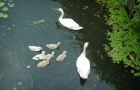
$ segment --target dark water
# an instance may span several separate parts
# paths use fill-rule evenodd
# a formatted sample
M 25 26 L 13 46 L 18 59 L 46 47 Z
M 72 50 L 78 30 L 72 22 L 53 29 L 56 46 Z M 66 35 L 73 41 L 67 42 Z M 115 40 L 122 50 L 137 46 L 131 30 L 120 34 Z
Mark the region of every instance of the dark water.
M 109 58 L 107 58 L 105 53 L 103 49 L 103 44 L 107 44 L 106 35 L 106 30 L 110 29 L 105 24 L 104 15 L 108 13 L 105 10 L 105 8 L 101 8 L 98 4 L 93 1 L 87 0 L 42 0 L 14 0 L 15 7 L 11 8 L 6 13 L 10 16 L 6 19 L 0 19 L 0 90 L 139 90 L 140 87 L 139 78 L 135 78 L 125 69 L 120 65 L 113 64 Z M 32 60 L 32 57 L 41 52 L 34 52 L 29 50 L 28 45 L 34 45 L 41 46 L 46 53 L 50 53 L 53 51 L 45 47 L 47 43 L 56 43 L 60 41 L 61 43 L 60 47 L 54 51 L 55 53 L 54 58 L 50 60 L 50 64 L 46 67 L 40 69 L 35 66 L 41 61 L 36 61 Z M 81 80 L 77 72 L 76 67 L 76 60 L 82 51 L 83 45 L 86 41 L 90 42 L 89 46 L 87 49 L 87 56 L 91 63 L 91 71 L 89 77 L 86 81 Z M 73 31 L 68 29 L 64 27 L 59 23 L 58 18 L 61 15 L 53 9 L 60 7 L 64 9 L 65 15 L 64 17 L 68 17 L 72 18 L 82 26 L 85 28 L 79 31 Z M 62 62 L 55 62 L 56 57 L 65 50 L 67 51 L 67 55 L 66 59 Z M 45 22 L 33 23 L 40 20 L 45 20 Z M 31 65 L 31 68 L 27 69 L 27 65 Z M 84 10 L 84 6 L 88 6 L 88 8 Z M 7 6 L 8 1 L 5 1 L 6 5 Z

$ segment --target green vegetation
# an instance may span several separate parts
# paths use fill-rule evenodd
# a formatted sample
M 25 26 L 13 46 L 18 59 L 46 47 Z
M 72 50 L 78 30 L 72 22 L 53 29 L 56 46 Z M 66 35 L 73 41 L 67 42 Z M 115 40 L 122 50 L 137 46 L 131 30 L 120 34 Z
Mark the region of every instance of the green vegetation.
M 15 88 L 14 86 L 13 90 L 17 90 L 16 86 Z
M 84 6 L 83 10 L 84 10 L 88 9 L 88 6 Z
M 4 2 L 0 2 L 0 7 L 3 7 L 4 6 Z
M 8 7 L 4 7 L 3 6 L 2 11 L 6 11 L 5 12 L 9 10 Z
M 3 3 L 5 2 L 0 2 L 0 7 L 2 7 L 4 8 L 1 9 L 4 11 L 8 11 L 8 8 L 7 7 L 3 7 L 5 4 Z M 7 14 L 1 13 L 0 14 L 0 18 L 7 18 L 9 16 Z
M 6 14 L 0 13 L 0 18 L 3 17 L 3 18 L 7 18 L 9 16 Z
M 32 25 L 35 24 L 37 24 L 45 22 L 45 20 L 43 19 L 35 21 L 34 21 Z
M 137 0 L 136 4 L 133 8 L 135 11 L 135 13 L 132 19 L 128 15 L 127 10 L 123 7 L 128 3 L 124 2 L 127 0 L 98 0 L 96 1 L 102 5 L 106 5 L 110 14 L 109 13 L 109 17 L 107 20 L 107 24 L 112 27 L 112 30 L 107 32 L 109 42 L 111 49 L 106 45 L 104 45 L 106 50 L 109 57 L 112 57 L 113 62 L 116 63 L 123 63 L 125 67 L 131 67 L 131 73 L 133 73 L 135 77 L 136 76 L 140 76 L 140 0 Z
M 18 85 L 22 85 L 22 82 L 18 82 Z

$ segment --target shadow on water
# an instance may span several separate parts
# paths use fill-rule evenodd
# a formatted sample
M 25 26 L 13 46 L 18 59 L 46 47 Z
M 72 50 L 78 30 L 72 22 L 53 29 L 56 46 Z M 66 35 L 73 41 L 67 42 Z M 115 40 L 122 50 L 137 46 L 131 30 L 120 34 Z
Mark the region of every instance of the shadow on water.
M 86 79 L 84 79 L 80 78 L 80 83 L 82 87 L 85 83 L 86 81 Z
M 31 0 L 14 0 L 15 7 L 9 9 L 8 13 L 9 17 L 6 19 L 1 19 L 0 26 L 1 30 L 0 31 L 0 65 L 0 88 L 3 90 L 13 90 L 11 89 L 18 90 L 135 90 L 139 90 L 139 78 L 135 78 L 125 69 L 124 69 L 122 65 L 117 65 L 112 63 L 110 59 L 106 55 L 103 48 L 103 44 L 107 44 L 106 33 L 109 27 L 105 25 L 106 21 L 105 22 L 104 17 L 107 13 L 104 7 L 102 8 L 98 4 L 91 0 Z M 55 43 L 59 42 L 60 40 L 61 44 L 59 48 L 54 50 L 55 54 L 50 63 L 47 67 L 40 69 L 35 66 L 41 61 L 33 61 L 31 58 L 37 54 L 40 54 L 40 52 L 34 52 L 29 50 L 28 45 L 34 45 L 41 46 L 45 50 L 47 54 L 53 51 L 45 47 L 46 43 Z M 82 80 L 77 72 L 75 63 L 77 58 L 82 51 L 83 45 L 86 41 L 90 42 L 89 46 L 87 49 L 87 58 L 89 58 L 91 65 L 91 69 L 88 80 Z M 59 15 L 54 9 L 61 7 L 65 13 L 64 17 L 68 17 L 72 18 L 82 26 L 85 28 L 79 31 L 73 31 L 66 28 L 61 25 L 58 20 Z M 55 58 L 65 50 L 68 52 L 66 59 L 62 62 L 56 62 Z M 27 69 L 27 65 L 31 65 L 31 68 Z M 39 23 L 38 21 L 44 21 Z M 7 3 L 9 1 L 4 1 Z

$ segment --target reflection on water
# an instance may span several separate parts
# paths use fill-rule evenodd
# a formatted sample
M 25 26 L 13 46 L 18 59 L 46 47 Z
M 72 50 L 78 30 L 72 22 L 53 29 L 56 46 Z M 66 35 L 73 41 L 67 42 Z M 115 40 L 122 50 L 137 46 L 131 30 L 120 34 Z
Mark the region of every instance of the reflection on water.
M 106 29 L 110 29 L 106 25 L 103 17 L 105 12 L 103 7 L 102 10 L 99 5 L 93 1 L 87 0 L 89 1 L 81 0 L 83 1 L 75 0 L 55 0 L 51 1 L 47 0 L 14 0 L 15 6 L 8 11 L 9 18 L 5 19 L 1 19 L 0 26 L 1 30 L 0 31 L 0 42 L 1 40 L 0 47 L 0 88 L 3 90 L 13 90 L 11 89 L 18 90 L 56 90 L 130 90 L 134 89 L 134 84 L 131 83 L 135 83 L 136 90 L 139 88 L 139 83 L 134 79 L 136 78 L 132 78 L 131 74 L 125 71 L 122 66 L 115 65 L 107 58 L 105 53 L 103 50 L 103 44 L 107 43 L 105 36 Z M 32 57 L 42 52 L 34 52 L 28 49 L 28 45 L 34 45 L 41 46 L 45 50 L 47 54 L 53 51 L 45 47 L 47 43 L 56 43 L 61 42 L 60 48 L 54 50 L 55 53 L 54 58 L 50 59 L 50 63 L 47 67 L 39 69 L 35 66 L 41 61 L 36 61 L 32 60 Z M 91 64 L 91 71 L 87 80 L 81 80 L 78 73 L 76 69 L 76 60 L 82 51 L 83 45 L 86 41 L 90 42 L 89 46 L 87 49 L 87 56 L 90 60 Z M 68 17 L 72 18 L 82 26 L 84 27 L 83 30 L 77 31 L 73 31 L 68 29 L 64 27 L 59 23 L 58 18 L 60 14 L 53 10 L 53 8 L 58 8 L 60 7 L 64 9 L 65 15 L 64 17 Z M 56 57 L 61 54 L 65 49 L 67 52 L 67 56 L 64 61 L 60 62 L 56 62 Z M 26 68 L 29 64 L 31 68 Z M 94 15 L 96 13 L 98 17 Z M 86 5 L 88 8 L 85 9 Z M 42 22 L 39 20 L 43 20 Z

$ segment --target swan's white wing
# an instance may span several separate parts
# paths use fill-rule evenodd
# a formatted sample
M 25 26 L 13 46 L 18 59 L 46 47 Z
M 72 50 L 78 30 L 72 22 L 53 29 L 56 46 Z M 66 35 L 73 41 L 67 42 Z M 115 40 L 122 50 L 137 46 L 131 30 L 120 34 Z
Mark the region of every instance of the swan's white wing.
M 66 27 L 70 28 L 79 27 L 79 26 L 74 20 L 70 19 L 62 19 L 61 18 L 60 23 Z
M 86 57 L 79 57 L 77 60 L 76 65 L 79 72 L 83 75 L 84 75 L 84 76 L 89 74 L 90 70 L 90 63 L 88 59 Z M 82 60 L 80 59 L 82 58 Z

